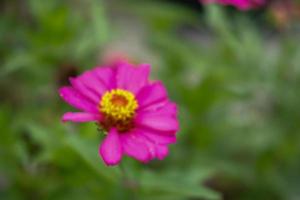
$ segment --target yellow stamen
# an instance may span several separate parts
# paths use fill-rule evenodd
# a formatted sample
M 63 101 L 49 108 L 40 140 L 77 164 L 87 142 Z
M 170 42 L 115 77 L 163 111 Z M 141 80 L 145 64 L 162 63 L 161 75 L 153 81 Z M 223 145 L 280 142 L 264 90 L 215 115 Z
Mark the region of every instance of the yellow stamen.
M 104 121 L 102 122 L 101 123 L 105 129 L 108 129 L 113 126 L 117 127 L 118 130 L 122 132 L 128 130 L 132 125 L 132 119 L 135 114 L 136 109 L 138 108 L 138 104 L 135 98 L 134 94 L 128 91 L 120 89 L 114 89 L 106 92 L 103 96 L 99 104 L 99 110 L 103 115 L 104 113 Z

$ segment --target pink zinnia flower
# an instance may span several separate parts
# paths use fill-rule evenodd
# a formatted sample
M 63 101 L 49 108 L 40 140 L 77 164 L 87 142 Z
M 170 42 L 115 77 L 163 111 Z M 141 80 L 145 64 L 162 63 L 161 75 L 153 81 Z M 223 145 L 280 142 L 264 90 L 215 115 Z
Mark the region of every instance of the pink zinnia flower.
M 224 5 L 229 5 L 234 6 L 241 10 L 248 10 L 254 8 L 256 8 L 262 6 L 266 3 L 267 0 L 199 0 L 202 1 L 204 3 L 218 3 Z
M 97 67 L 84 73 L 76 78 L 70 78 L 71 86 L 67 86 L 60 88 L 59 92 L 61 97 L 68 103 L 82 112 L 68 112 L 63 115 L 62 121 L 84 122 L 93 121 L 106 131 L 106 136 L 99 149 L 99 153 L 107 165 L 115 165 L 119 163 L 123 155 L 127 155 L 132 157 L 145 163 L 155 158 L 162 159 L 168 154 L 168 144 L 176 142 L 176 133 L 180 127 L 177 118 L 177 113 L 176 104 L 170 101 L 168 98 L 166 89 L 160 81 L 149 81 L 150 66 L 147 64 L 142 64 L 136 67 L 126 62 L 120 62 L 111 67 Z

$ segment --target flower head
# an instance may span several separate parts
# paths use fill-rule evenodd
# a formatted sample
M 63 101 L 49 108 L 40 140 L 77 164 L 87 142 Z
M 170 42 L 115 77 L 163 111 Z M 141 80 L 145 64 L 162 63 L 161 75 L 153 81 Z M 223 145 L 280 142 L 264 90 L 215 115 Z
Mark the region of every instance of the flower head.
M 67 112 L 62 116 L 63 121 L 83 122 L 94 121 L 106 132 L 106 136 L 99 149 L 99 153 L 107 165 L 115 165 L 119 163 L 123 155 L 127 155 L 143 162 L 147 162 L 153 159 L 163 159 L 168 153 L 168 145 L 176 141 L 176 133 L 179 127 L 177 116 L 176 104 L 170 101 L 168 98 L 166 90 L 162 83 L 158 81 L 150 82 L 149 80 L 150 66 L 146 64 L 136 66 L 124 61 L 107 67 L 96 67 L 75 78 L 70 78 L 71 86 L 62 87 L 59 91 L 60 95 L 67 103 L 80 110 L 80 112 Z
M 218 3 L 224 5 L 229 5 L 234 6 L 241 10 L 247 10 L 255 8 L 262 6 L 266 3 L 267 0 L 199 0 L 202 1 L 204 3 Z

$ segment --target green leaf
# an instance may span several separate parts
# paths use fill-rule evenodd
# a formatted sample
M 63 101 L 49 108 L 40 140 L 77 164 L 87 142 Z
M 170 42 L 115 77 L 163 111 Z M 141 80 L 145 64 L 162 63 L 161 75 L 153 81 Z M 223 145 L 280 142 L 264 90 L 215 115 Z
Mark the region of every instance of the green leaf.
M 184 197 L 204 198 L 206 199 L 217 200 L 221 198 L 219 194 L 216 192 L 208 188 L 201 185 L 201 182 L 190 181 L 186 179 L 183 178 L 185 177 L 178 177 L 178 173 L 175 177 L 167 173 L 159 174 L 157 174 L 149 172 L 144 172 L 140 180 L 141 188 L 145 192 L 168 194 L 174 195 L 178 195 Z

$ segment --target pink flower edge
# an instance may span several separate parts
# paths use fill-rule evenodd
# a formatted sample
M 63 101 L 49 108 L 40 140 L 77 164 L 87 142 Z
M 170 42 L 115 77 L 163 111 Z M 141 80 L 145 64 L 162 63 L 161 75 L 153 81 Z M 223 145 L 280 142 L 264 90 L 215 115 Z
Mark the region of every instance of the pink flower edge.
M 266 4 L 266 0 L 200 0 L 201 2 L 206 4 L 213 3 L 217 3 L 223 5 L 230 5 L 235 7 L 239 9 L 244 11 L 261 7 Z

